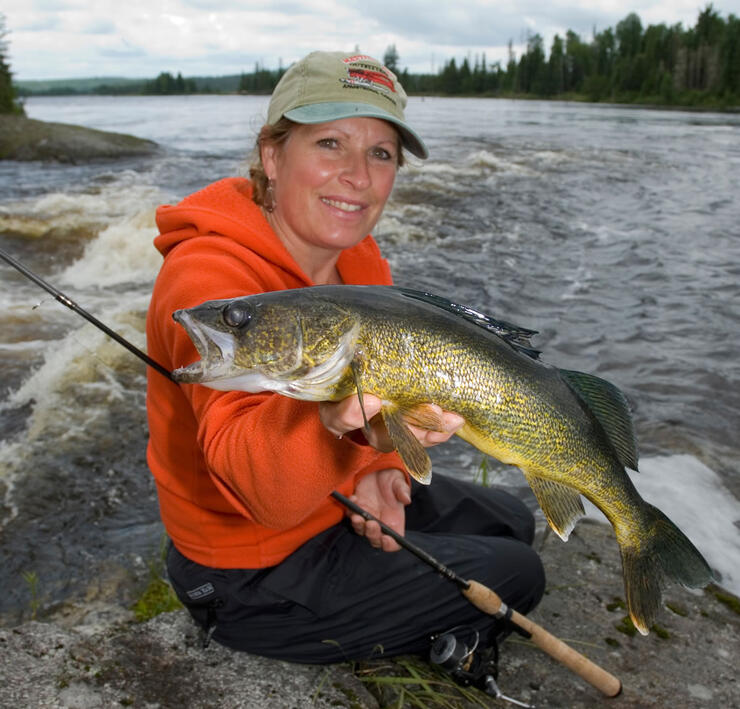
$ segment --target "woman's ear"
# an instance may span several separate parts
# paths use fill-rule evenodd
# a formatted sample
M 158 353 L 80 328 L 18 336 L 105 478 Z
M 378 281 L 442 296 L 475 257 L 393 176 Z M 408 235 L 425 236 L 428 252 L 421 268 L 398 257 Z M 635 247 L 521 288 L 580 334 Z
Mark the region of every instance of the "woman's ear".
M 261 159 L 265 174 L 268 179 L 275 179 L 277 171 L 277 156 L 279 148 L 274 143 L 265 141 L 261 144 L 260 151 Z

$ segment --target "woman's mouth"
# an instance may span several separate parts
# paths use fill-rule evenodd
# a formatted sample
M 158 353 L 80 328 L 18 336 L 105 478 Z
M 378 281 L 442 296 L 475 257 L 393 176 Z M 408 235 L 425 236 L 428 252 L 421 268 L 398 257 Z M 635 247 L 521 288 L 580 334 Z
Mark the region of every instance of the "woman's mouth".
M 341 200 L 322 197 L 320 201 L 327 205 L 345 212 L 357 212 L 363 209 L 362 204 L 352 203 Z

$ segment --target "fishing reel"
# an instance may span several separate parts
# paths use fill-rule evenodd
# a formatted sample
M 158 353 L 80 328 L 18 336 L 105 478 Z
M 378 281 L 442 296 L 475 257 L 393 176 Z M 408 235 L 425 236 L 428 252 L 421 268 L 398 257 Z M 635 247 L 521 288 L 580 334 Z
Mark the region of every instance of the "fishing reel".
M 449 672 L 457 683 L 464 686 L 474 686 L 490 695 L 522 707 L 532 706 L 507 696 L 501 692 L 496 681 L 498 677 L 498 647 L 494 639 L 492 646 L 480 649 L 480 635 L 476 629 L 468 626 L 457 626 L 431 638 L 432 646 L 430 650 L 430 662 Z

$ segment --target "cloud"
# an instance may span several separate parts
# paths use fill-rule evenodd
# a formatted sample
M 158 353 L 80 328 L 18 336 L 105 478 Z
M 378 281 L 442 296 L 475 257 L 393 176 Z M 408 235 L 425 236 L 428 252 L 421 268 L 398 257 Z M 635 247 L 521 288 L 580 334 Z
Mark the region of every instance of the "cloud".
M 97 54 L 102 57 L 116 59 L 116 60 L 138 58 L 148 56 L 148 53 L 140 47 L 130 46 L 125 46 L 121 47 L 102 47 L 97 50 Z
M 92 22 L 83 27 L 80 31 L 84 34 L 102 35 L 107 34 L 115 34 L 117 30 L 116 25 L 108 20 L 100 19 Z
M 188 75 L 215 75 L 251 71 L 257 62 L 268 69 L 288 65 L 314 49 L 354 51 L 355 47 L 381 58 L 389 45 L 395 44 L 400 57 L 400 66 L 414 72 L 437 71 L 448 59 L 485 54 L 488 62 L 507 60 L 510 40 L 518 54 L 530 34 L 540 34 L 548 51 L 555 34 L 573 30 L 588 42 L 593 32 L 613 27 L 634 9 L 645 25 L 682 22 L 686 28 L 695 24 L 702 3 L 686 0 L 645 0 L 637 8 L 618 0 L 520 0 L 517 4 L 500 0 L 461 0 L 433 3 L 428 0 L 280 0 L 221 0 L 217 4 L 209 0 L 94 0 L 3 0 L 2 7 L 8 29 L 11 65 L 17 80 L 55 76 L 128 75 L 134 77 L 154 77 L 161 71 L 182 71 Z M 740 0 L 722 0 L 721 15 L 740 14 Z
M 40 18 L 36 20 L 23 24 L 15 29 L 16 32 L 31 32 L 29 33 L 52 31 L 56 30 L 62 26 L 59 18 L 55 16 Z

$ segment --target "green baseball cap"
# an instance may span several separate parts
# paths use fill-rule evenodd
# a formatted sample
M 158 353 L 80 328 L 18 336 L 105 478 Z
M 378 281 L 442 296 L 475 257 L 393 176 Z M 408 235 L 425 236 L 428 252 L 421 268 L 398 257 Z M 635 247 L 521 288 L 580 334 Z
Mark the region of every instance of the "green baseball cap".
M 366 55 L 335 52 L 315 51 L 290 66 L 274 89 L 269 105 L 267 123 L 274 126 L 283 116 L 300 124 L 314 124 L 352 117 L 370 117 L 389 121 L 398 128 L 403 146 L 419 158 L 425 159 L 429 156 L 428 150 L 419 135 L 405 122 L 404 109 L 407 103 L 407 96 L 397 77 L 378 60 Z

